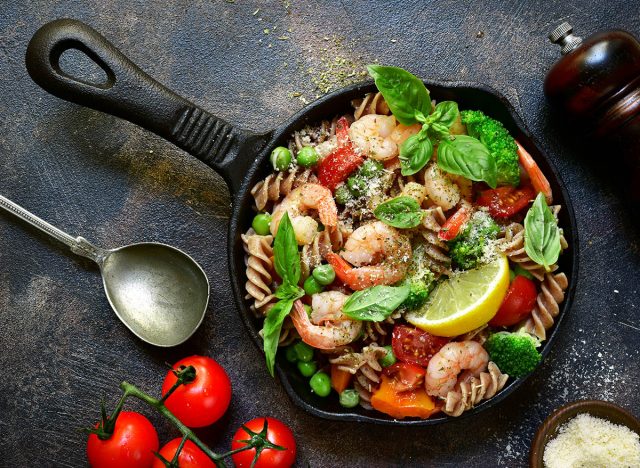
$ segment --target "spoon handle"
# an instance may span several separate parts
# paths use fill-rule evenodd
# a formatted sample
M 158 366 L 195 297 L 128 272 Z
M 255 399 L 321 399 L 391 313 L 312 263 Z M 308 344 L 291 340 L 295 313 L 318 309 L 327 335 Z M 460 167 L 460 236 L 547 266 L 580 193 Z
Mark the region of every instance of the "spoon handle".
M 22 207 L 1 195 L 0 196 L 0 207 L 11 213 L 54 238 L 70 247 L 72 251 L 77 254 L 88 258 L 99 264 L 107 252 L 95 246 L 82 237 L 75 238 L 38 217 Z

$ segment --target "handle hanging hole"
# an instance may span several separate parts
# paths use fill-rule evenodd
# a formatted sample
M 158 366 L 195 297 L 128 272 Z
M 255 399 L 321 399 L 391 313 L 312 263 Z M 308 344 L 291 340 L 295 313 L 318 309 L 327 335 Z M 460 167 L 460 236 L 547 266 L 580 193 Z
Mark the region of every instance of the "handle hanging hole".
M 83 46 L 79 45 L 66 48 L 59 53 L 56 57 L 52 57 L 53 64 L 59 73 L 72 80 L 103 89 L 108 89 L 112 87 L 115 82 L 115 77 L 113 73 L 99 57 L 88 50 L 84 50 Z

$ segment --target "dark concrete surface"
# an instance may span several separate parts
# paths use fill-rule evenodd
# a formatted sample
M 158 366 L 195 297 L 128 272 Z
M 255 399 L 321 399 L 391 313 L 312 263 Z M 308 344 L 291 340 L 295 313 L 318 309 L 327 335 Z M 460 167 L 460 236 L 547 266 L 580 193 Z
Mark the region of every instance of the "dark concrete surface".
M 184 345 L 170 351 L 143 345 L 120 323 L 107 305 L 97 267 L 6 214 L 0 215 L 0 456 L 0 466 L 85 466 L 85 436 L 76 430 L 96 420 L 101 397 L 113 405 L 119 395 L 118 382 L 126 379 L 157 395 L 164 375 L 164 363 L 193 353 L 213 355 L 229 371 L 235 394 L 226 418 L 201 435 L 216 449 L 225 451 L 238 424 L 261 414 L 286 420 L 297 436 L 300 466 L 524 466 L 535 429 L 553 408 L 577 398 L 601 398 L 620 404 L 640 416 L 640 366 L 639 255 L 638 236 L 612 185 L 584 164 L 549 117 L 541 87 L 544 74 L 560 53 L 545 35 L 561 21 L 570 21 L 581 35 L 616 26 L 640 36 L 640 3 L 636 1 L 508 1 L 462 2 L 450 1 L 309 2 L 193 0 L 176 2 L 94 1 L 3 2 L 0 12 L 0 192 L 61 228 L 106 247 L 151 240 L 174 244 L 200 261 L 212 283 L 212 298 L 203 327 Z M 319 420 L 292 406 L 279 383 L 268 376 L 260 353 L 250 341 L 232 303 L 224 249 L 230 199 L 221 178 L 193 158 L 151 134 L 128 123 L 54 98 L 37 87 L 28 77 L 23 61 L 27 41 L 41 24 L 58 17 L 74 17 L 93 25 L 154 77 L 228 121 L 260 132 L 276 126 L 318 93 L 314 84 L 339 56 L 354 70 L 373 60 L 405 67 L 422 77 L 441 80 L 454 78 L 488 83 L 509 97 L 557 166 L 574 201 L 582 245 L 576 298 L 549 358 L 529 381 L 501 404 L 475 417 L 432 428 L 394 428 Z M 134 402 L 127 406 L 144 410 L 158 427 L 162 442 L 177 434 L 170 425 Z

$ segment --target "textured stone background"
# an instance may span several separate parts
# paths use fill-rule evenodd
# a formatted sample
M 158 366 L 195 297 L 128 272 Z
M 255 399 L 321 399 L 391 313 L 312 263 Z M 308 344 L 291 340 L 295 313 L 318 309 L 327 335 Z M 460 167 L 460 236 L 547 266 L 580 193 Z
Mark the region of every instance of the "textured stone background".
M 575 398 L 606 398 L 638 413 L 640 317 L 637 288 L 640 283 L 639 239 L 610 182 L 601 180 L 550 121 L 541 88 L 543 76 L 560 52 L 546 41 L 546 34 L 564 19 L 573 23 L 580 35 L 618 26 L 640 36 L 639 1 L 576 2 L 450 1 L 309 2 L 193 0 L 170 3 L 114 0 L 90 1 L 5 2 L 0 11 L 0 128 L 1 192 L 71 234 L 80 234 L 106 248 L 151 239 L 172 244 L 195 256 L 212 280 L 212 299 L 204 324 L 188 343 L 174 350 L 155 349 L 138 342 L 115 317 L 101 291 L 101 281 L 95 266 L 6 214 L 0 221 L 0 369 L 0 466 L 84 466 L 85 437 L 76 430 L 95 421 L 102 396 L 112 405 L 119 394 L 117 383 L 126 378 L 150 392 L 159 392 L 165 363 L 193 353 L 213 355 L 227 368 L 233 383 L 235 396 L 226 418 L 202 436 L 219 451 L 227 448 L 236 426 L 263 413 L 283 419 L 294 428 L 299 445 L 301 466 L 525 466 L 529 443 L 538 425 L 552 409 Z M 260 354 L 247 336 L 232 302 L 224 250 L 230 199 L 222 180 L 204 165 L 151 134 L 128 123 L 54 98 L 31 82 L 22 63 L 26 45 L 33 32 L 44 22 L 61 17 L 77 17 L 99 30 L 154 77 L 223 118 L 258 132 L 270 129 L 296 111 L 317 93 L 313 80 L 339 55 L 354 68 L 374 60 L 406 67 L 422 77 L 442 80 L 453 78 L 488 83 L 509 97 L 557 166 L 574 200 L 582 245 L 580 277 L 574 305 L 546 362 L 529 381 L 500 405 L 472 419 L 420 430 L 321 421 L 292 406 L 279 383 L 268 377 Z M 164 441 L 175 436 L 171 426 L 150 414 Z

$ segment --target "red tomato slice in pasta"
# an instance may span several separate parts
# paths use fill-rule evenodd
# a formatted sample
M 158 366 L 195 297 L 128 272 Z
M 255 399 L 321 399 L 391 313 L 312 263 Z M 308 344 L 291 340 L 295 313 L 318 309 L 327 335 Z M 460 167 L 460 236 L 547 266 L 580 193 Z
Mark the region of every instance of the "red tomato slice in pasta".
M 406 363 L 402 362 L 398 362 L 384 369 L 384 374 L 392 379 L 392 382 L 395 392 L 403 392 L 417 389 L 423 386 L 425 374 L 425 369 L 415 364 Z
M 438 337 L 419 329 L 403 325 L 396 325 L 392 334 L 392 346 L 394 354 L 398 360 L 407 363 L 415 364 L 423 367 L 427 366 L 429 361 L 433 355 L 439 351 L 443 346 L 449 342 L 448 338 Z
M 359 167 L 364 161 L 361 155 L 356 153 L 349 139 L 348 133 L 349 123 L 345 117 L 341 117 L 337 122 L 336 127 L 336 135 L 338 143 L 338 147 L 335 151 L 324 158 L 319 164 L 317 170 L 319 180 L 321 184 L 333 191 L 337 185 L 347 179 L 349 175 Z
M 483 191 L 480 195 L 477 201 L 479 205 L 488 207 L 490 215 L 494 218 L 507 218 L 517 213 L 526 207 L 536 196 L 535 190 L 530 186 L 524 186 L 520 188 L 506 186 Z
M 511 284 L 503 301 L 497 313 L 489 323 L 490 325 L 495 327 L 515 325 L 527 317 L 531 312 L 535 305 L 537 297 L 537 292 L 535 284 L 533 281 L 523 276 L 516 276 L 514 280 Z

